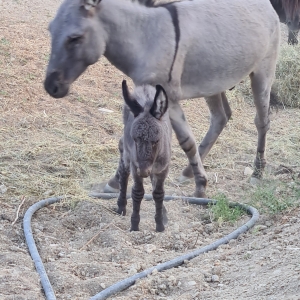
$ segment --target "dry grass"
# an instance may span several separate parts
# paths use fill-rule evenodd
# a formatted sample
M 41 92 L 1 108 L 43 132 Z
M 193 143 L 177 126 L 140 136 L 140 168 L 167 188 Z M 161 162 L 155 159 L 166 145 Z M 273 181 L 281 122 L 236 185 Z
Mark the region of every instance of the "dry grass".
M 279 59 L 277 66 L 276 74 L 275 87 L 275 91 L 277 95 L 279 100 L 284 106 L 300 108 L 300 99 L 299 95 L 300 91 L 300 63 L 299 65 L 300 57 L 300 45 L 294 46 L 283 44 L 281 48 Z

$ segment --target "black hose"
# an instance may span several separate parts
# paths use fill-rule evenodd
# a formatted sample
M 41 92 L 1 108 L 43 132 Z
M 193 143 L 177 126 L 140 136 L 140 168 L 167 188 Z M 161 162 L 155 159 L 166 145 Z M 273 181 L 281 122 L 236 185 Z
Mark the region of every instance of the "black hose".
M 118 282 L 107 288 L 89 299 L 92 300 L 102 300 L 125 289 L 134 284 L 137 279 L 143 278 L 150 274 L 155 268 L 158 271 L 162 271 L 181 265 L 186 260 L 190 260 L 201 254 L 215 249 L 219 246 L 228 243 L 230 239 L 234 239 L 254 226 L 259 217 L 258 211 L 253 207 L 238 203 L 230 203 L 230 206 L 234 207 L 238 206 L 244 210 L 252 216 L 248 222 L 229 234 L 211 244 L 188 253 L 166 262 L 159 264 Z M 37 270 L 40 276 L 42 285 L 46 295 L 46 300 L 51 300 L 56 299 L 54 292 L 48 278 L 34 241 L 31 228 L 31 218 L 34 212 L 43 207 L 59 201 L 65 197 L 57 197 L 55 198 L 49 198 L 41 201 L 31 206 L 27 211 L 23 219 L 24 232 L 29 251 L 34 262 Z M 178 199 L 186 200 L 188 203 L 200 205 L 217 204 L 216 200 L 201 198 L 190 197 L 170 196 L 165 196 L 164 200 L 167 201 Z M 91 193 L 90 197 L 102 198 L 106 199 L 117 198 L 119 194 L 109 193 Z M 152 195 L 147 194 L 143 195 L 146 200 L 152 200 Z M 126 198 L 130 198 L 129 194 Z
M 27 245 L 31 256 L 34 262 L 36 269 L 39 274 L 41 279 L 41 283 L 45 293 L 47 300 L 57 300 L 46 272 L 40 256 L 37 249 L 33 236 L 31 226 L 31 218 L 34 213 L 39 209 L 50 204 L 55 203 L 65 198 L 61 196 L 59 197 L 55 197 L 42 200 L 37 203 L 33 204 L 26 212 L 23 221 L 23 228 Z

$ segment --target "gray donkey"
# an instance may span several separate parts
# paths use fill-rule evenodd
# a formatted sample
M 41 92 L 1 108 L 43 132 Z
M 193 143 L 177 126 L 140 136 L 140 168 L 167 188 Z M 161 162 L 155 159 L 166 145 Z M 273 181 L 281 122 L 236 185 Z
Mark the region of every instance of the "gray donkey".
M 52 39 L 51 54 L 44 85 L 47 92 L 52 96 L 58 98 L 64 97 L 68 93 L 70 85 L 85 71 L 88 66 L 96 63 L 102 54 L 115 66 L 131 78 L 136 86 L 147 84 L 154 86 L 158 84 L 162 85 L 166 91 L 169 101 L 169 111 L 172 127 L 182 148 L 189 159 L 189 163 L 182 175 L 183 180 L 194 176 L 196 187 L 195 196 L 204 197 L 207 180 L 207 176 L 202 164 L 203 161 L 225 126 L 231 115 L 231 111 L 225 92 L 250 75 L 256 111 L 255 123 L 258 133 L 258 141 L 253 179 L 260 178 L 266 163 L 265 154 L 266 134 L 269 128 L 269 119 L 268 115 L 271 85 L 274 77 L 280 38 L 279 19 L 269 0 L 195 0 L 170 3 L 155 7 L 148 7 L 125 0 L 65 0 L 59 9 L 56 16 L 49 26 Z M 195 141 L 178 100 L 198 97 L 205 97 L 211 116 L 210 127 L 197 152 Z M 117 174 L 109 183 L 111 187 L 119 188 Z
M 125 80 L 122 83 L 123 96 L 126 104 L 123 109 L 124 134 L 123 139 L 123 148 L 120 152 L 121 156 L 119 170 L 119 175 L 120 193 L 118 199 L 118 213 L 125 215 L 126 211 L 127 197 L 126 199 L 128 180 L 131 171 L 134 182 L 132 189 L 133 211 L 131 218 L 131 231 L 139 231 L 140 214 L 139 216 L 141 202 L 144 195 L 143 178 L 150 176 L 153 189 L 153 198 L 155 202 L 156 210 L 155 220 L 156 222 L 156 230 L 160 232 L 164 231 L 164 225 L 166 222 L 166 211 L 163 204 L 164 194 L 164 182 L 168 173 L 171 154 L 171 145 L 172 129 L 167 109 L 168 107 L 168 101 L 166 93 L 163 88 L 159 85 L 155 88 L 149 85 L 145 85 L 136 87 L 133 94 L 130 93 Z

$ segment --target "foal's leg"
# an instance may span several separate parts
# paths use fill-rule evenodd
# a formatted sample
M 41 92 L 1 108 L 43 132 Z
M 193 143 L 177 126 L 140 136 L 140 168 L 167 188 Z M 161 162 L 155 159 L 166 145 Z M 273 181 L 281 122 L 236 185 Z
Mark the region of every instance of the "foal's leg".
M 122 136 L 119 141 L 119 146 L 118 144 L 120 156 L 118 167 L 117 170 L 115 174 L 106 184 L 103 191 L 105 193 L 118 193 L 119 191 L 120 186 L 119 185 L 119 174 L 121 170 L 122 166 L 123 147 L 123 136 Z
M 261 179 L 263 174 L 264 169 L 266 164 L 265 156 L 266 136 L 268 130 L 270 126 L 269 113 L 269 107 L 272 78 L 268 78 L 263 72 L 254 72 L 250 75 L 251 81 L 251 85 L 253 93 L 254 101 L 256 108 L 255 124 L 258 132 L 258 140 L 256 158 L 254 162 L 254 171 L 251 178 L 251 183 L 256 183 L 257 179 Z
M 288 37 L 288 44 L 295 45 L 299 44 L 298 43 L 298 38 L 297 38 L 299 30 L 295 31 L 293 31 L 289 30 Z
M 118 171 L 119 171 L 118 175 L 119 179 L 120 191 L 117 202 L 118 208 L 116 212 L 124 216 L 126 215 L 126 211 L 127 199 L 126 194 L 127 196 L 127 191 L 128 181 L 130 173 L 130 167 L 129 162 L 125 163 L 122 157 L 122 153 L 120 153 L 121 157 L 119 163 Z
M 202 164 L 199 154 L 197 150 L 195 140 L 193 135 L 184 115 L 183 111 L 178 102 L 173 102 L 169 101 L 169 113 L 172 126 L 175 132 L 180 145 L 182 149 L 183 149 L 187 156 L 194 175 L 196 186 L 195 197 L 205 197 L 205 191 L 207 183 L 207 176 Z
M 140 215 L 140 206 L 144 195 L 143 178 L 138 176 L 137 173 L 136 169 L 133 165 L 132 168 L 132 174 L 134 182 L 134 184 L 132 188 L 132 192 L 133 210 L 131 218 L 131 227 L 130 231 L 138 231 L 139 229 Z
M 227 99 L 225 92 L 209 97 L 205 98 L 210 111 L 210 126 L 208 131 L 202 141 L 198 149 L 202 162 L 203 162 L 206 156 L 209 152 L 216 141 L 218 137 L 226 125 L 231 116 L 232 112 Z M 189 178 L 193 177 L 192 169 L 190 165 L 183 170 L 180 180 L 182 182 Z
M 156 231 L 158 232 L 162 232 L 165 230 L 165 226 L 163 226 L 167 224 L 167 212 L 164 206 L 163 202 L 165 193 L 164 188 L 164 183 L 168 173 L 168 169 L 165 170 L 159 174 L 152 174 L 151 178 L 153 190 L 152 196 L 153 194 L 153 199 L 155 202 L 156 212 L 155 216 L 156 226 Z

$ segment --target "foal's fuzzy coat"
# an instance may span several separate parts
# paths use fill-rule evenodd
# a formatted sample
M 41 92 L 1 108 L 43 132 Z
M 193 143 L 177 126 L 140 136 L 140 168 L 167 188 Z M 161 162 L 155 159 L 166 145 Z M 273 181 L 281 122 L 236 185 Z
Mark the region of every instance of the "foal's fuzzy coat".
M 165 91 L 161 86 L 157 85 L 156 89 L 149 85 L 145 85 L 136 87 L 133 94 L 130 93 L 124 80 L 122 84 L 123 96 L 126 104 L 123 110 L 124 129 L 123 142 L 123 149 L 120 149 L 121 158 L 119 169 L 119 176 L 120 192 L 118 200 L 118 206 L 117 213 L 126 215 L 126 206 L 127 202 L 126 197 L 127 187 L 130 169 L 133 177 L 134 183 L 132 190 L 133 210 L 131 218 L 131 230 L 139 230 L 140 215 L 139 214 L 141 201 L 144 195 L 143 179 L 151 175 L 151 179 L 153 190 L 153 198 L 155 202 L 156 210 L 155 218 L 157 231 L 164 231 L 164 224 L 166 221 L 166 211 L 163 205 L 164 193 L 164 182 L 167 177 L 171 155 L 171 141 L 172 131 L 168 111 L 168 100 Z

